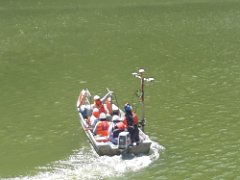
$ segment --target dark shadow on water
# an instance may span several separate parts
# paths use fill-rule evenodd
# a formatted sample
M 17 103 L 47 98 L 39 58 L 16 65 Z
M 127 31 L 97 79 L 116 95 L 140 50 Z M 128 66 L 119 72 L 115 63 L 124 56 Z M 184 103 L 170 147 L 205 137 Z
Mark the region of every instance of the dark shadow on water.
M 130 160 L 134 158 L 135 157 L 136 157 L 134 154 L 130 153 L 122 153 L 121 156 L 122 160 Z

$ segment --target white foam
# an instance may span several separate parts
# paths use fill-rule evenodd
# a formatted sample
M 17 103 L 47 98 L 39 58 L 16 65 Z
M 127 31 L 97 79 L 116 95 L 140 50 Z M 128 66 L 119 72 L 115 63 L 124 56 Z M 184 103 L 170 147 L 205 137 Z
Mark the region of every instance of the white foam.
M 83 148 L 79 150 L 72 155 L 66 160 L 60 160 L 48 165 L 44 167 L 39 167 L 39 171 L 40 171 L 37 175 L 33 176 L 19 177 L 15 179 L 32 180 L 36 180 L 49 179 L 51 180 L 78 179 L 86 180 L 91 179 L 100 179 L 108 177 L 116 177 L 124 176 L 125 173 L 130 172 L 135 172 L 148 166 L 159 158 L 161 150 L 164 150 L 164 147 L 155 142 L 152 142 L 151 149 L 151 153 L 148 155 L 143 155 L 135 156 L 131 155 L 121 156 L 111 156 L 113 157 L 105 156 L 98 156 L 93 149 L 89 151 Z

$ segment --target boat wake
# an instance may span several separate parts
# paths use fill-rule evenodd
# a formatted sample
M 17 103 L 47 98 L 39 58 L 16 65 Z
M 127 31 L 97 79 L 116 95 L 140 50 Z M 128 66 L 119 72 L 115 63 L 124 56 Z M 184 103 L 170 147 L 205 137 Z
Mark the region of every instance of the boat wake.
M 150 155 L 144 155 L 132 156 L 134 155 L 114 156 L 111 157 L 107 156 L 98 156 L 94 150 L 94 149 L 90 150 L 90 151 L 83 148 L 77 151 L 66 160 L 60 160 L 52 163 L 45 167 L 40 167 L 38 168 L 40 172 L 37 175 L 17 178 L 18 179 L 34 180 L 51 179 L 81 179 L 85 180 L 90 179 L 101 179 L 111 177 L 119 177 L 124 176 L 125 173 L 131 172 L 135 172 L 148 166 L 159 158 L 161 150 L 164 150 L 164 147 L 153 141 L 151 147 L 151 151 Z

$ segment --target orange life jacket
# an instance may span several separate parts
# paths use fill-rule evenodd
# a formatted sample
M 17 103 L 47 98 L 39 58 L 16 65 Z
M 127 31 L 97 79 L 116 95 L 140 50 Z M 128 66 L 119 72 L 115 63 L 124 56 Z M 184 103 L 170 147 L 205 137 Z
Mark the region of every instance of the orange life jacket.
M 123 122 L 118 122 L 116 125 L 117 129 L 122 130 L 123 130 L 127 127 L 126 126 Z
M 108 136 L 108 133 L 109 125 L 108 121 L 100 121 L 97 125 L 97 135 L 104 136 Z
M 132 115 L 133 125 L 138 125 L 138 119 L 137 115 L 133 112 Z M 128 125 L 128 124 L 126 116 L 125 115 L 123 122 L 127 127 Z
M 100 102 L 95 103 L 97 102 L 94 103 L 96 108 L 100 109 L 99 110 L 99 114 L 103 113 L 101 112 L 106 113 L 106 111 L 103 103 L 101 102 L 103 101 L 98 101 Z

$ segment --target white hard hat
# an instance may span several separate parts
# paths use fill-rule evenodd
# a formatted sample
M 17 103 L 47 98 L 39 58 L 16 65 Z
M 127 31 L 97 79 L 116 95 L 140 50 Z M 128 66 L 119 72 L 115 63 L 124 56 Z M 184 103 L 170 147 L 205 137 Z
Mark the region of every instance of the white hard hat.
M 94 100 L 96 100 L 100 99 L 100 96 L 96 95 L 94 96 Z
M 102 112 L 99 117 L 100 120 L 103 120 L 107 118 L 105 113 Z
M 117 115 L 113 115 L 112 120 L 114 122 L 119 122 L 120 121 L 120 117 Z
M 112 107 L 112 111 L 116 111 L 120 109 L 116 106 L 114 104 Z

